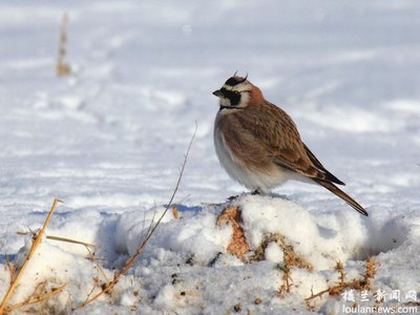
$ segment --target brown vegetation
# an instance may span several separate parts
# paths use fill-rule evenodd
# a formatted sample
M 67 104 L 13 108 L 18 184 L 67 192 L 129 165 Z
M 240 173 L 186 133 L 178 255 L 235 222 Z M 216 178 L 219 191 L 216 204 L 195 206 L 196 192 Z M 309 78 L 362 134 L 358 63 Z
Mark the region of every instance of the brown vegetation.
M 337 262 L 335 270 L 339 273 L 339 282 L 332 286 L 315 294 L 312 292 L 311 296 L 305 299 L 308 308 L 313 310 L 314 305 L 310 302 L 319 297 L 320 298 L 326 294 L 330 296 L 337 296 L 344 292 L 345 290 L 350 289 L 359 290 L 357 291 L 367 290 L 369 291 L 373 289 L 373 281 L 376 274 L 377 268 L 376 261 L 372 256 L 366 260 L 365 272 L 363 276 L 357 279 L 346 280 L 346 276 L 342 262 Z
M 60 32 L 59 45 L 57 63 L 56 68 L 56 72 L 57 76 L 67 76 L 71 74 L 71 67 L 65 61 L 67 53 L 67 49 L 68 33 L 67 29 L 68 25 L 69 18 L 67 13 L 63 13 L 62 20 L 60 28 Z
M 48 226 L 60 200 L 55 199 L 42 227 L 39 232 L 34 234 L 32 238 L 32 244 L 21 266 L 17 266 L 9 262 L 7 263 L 10 274 L 10 283 L 7 291 L 0 304 L 0 315 L 26 306 L 44 301 L 62 292 L 66 286 L 66 283 L 58 287 L 54 287 L 47 290 L 47 281 L 43 281 L 37 284 L 32 294 L 23 301 L 12 305 L 9 304 L 9 301 L 13 295 L 31 259 L 40 245 L 45 234 L 47 226 Z
M 244 231 L 241 225 L 242 223 L 241 212 L 238 206 L 229 206 L 224 209 L 217 219 L 217 225 L 222 226 L 228 224 L 232 226 L 233 231 L 231 240 L 227 248 L 228 253 L 237 257 L 242 260 L 245 260 L 247 252 L 250 252 L 250 247 L 247 241 L 245 236 Z

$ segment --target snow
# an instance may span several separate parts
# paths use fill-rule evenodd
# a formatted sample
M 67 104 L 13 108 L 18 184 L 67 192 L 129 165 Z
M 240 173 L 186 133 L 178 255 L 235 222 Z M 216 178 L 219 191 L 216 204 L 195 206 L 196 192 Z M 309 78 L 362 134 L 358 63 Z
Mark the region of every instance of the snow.
M 0 148 L 0 298 L 6 291 L 10 276 L 5 262 L 20 262 L 31 244 L 30 237 L 15 233 L 38 230 L 54 197 L 64 201 L 53 217 L 46 235 L 67 237 L 96 245 L 96 262 L 91 260 L 85 246 L 44 239 L 10 302 L 23 302 L 39 282 L 47 279 L 50 287 L 68 284 L 63 293 L 25 311 L 70 312 L 85 300 L 95 283 L 110 277 L 136 249 L 152 222 L 162 213 L 175 185 L 184 154 L 197 122 L 198 131 L 176 201 L 179 219 L 170 209 L 140 258 L 109 295 L 72 313 L 79 314 L 172 314 L 225 314 L 236 310 L 241 314 L 310 314 L 304 299 L 337 282 L 336 261 L 343 262 L 348 280 L 363 275 L 366 258 L 375 256 L 378 268 L 367 305 L 373 305 L 375 290 L 401 290 L 403 305 L 407 291 L 420 292 L 420 155 L 420 76 L 420 3 L 404 0 L 396 2 L 366 1 L 225 1 L 198 2 L 192 1 L 74 1 L 70 2 L 0 2 Z M 296 122 L 305 142 L 329 170 L 348 185 L 343 188 L 366 208 L 370 215 L 365 219 L 335 196 L 316 186 L 291 181 L 267 196 L 250 196 L 240 185 L 232 181 L 218 163 L 213 146 L 213 124 L 218 102 L 211 93 L 237 70 L 263 89 L 267 98 L 287 111 Z M 284 253 L 277 243 L 268 243 L 263 261 L 245 262 L 227 252 L 233 228 L 216 224 L 218 215 L 228 205 L 227 197 L 240 194 L 232 204 L 240 206 L 244 233 L 252 251 L 271 233 L 280 233 L 293 248 L 313 266 L 313 271 L 296 267 L 291 270 L 292 291 L 280 297 L 277 293 L 283 281 Z M 55 75 L 60 19 L 64 11 L 69 12 L 68 49 L 66 60 L 72 68 L 72 76 L 59 78 Z M 324 296 L 316 301 L 315 313 L 341 314 L 345 304 L 341 296 Z M 392 301 L 385 301 L 384 306 L 394 305 Z
M 283 252 L 280 247 L 280 246 L 275 243 L 276 242 L 273 242 L 269 243 L 265 251 L 265 258 L 268 262 L 269 261 L 280 263 L 284 261 L 284 256 Z

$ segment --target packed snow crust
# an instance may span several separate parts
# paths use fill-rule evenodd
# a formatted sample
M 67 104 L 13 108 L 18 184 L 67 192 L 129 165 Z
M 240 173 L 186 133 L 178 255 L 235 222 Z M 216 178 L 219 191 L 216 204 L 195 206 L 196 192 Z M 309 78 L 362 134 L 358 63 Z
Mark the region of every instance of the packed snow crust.
M 9 262 L 20 265 L 31 244 L 30 233 L 40 228 L 54 197 L 63 200 L 47 230 L 47 235 L 66 237 L 95 245 L 95 259 L 84 246 L 45 239 L 31 261 L 10 303 L 23 302 L 40 282 L 47 280 L 49 288 L 67 284 L 63 292 L 45 302 L 22 308 L 22 312 L 61 314 L 276 314 L 343 314 L 352 303 L 340 295 L 315 298 L 312 311 L 304 299 L 337 283 L 340 277 L 334 266 L 342 261 L 348 281 L 363 275 L 368 257 L 375 257 L 377 270 L 367 301 L 356 300 L 361 305 L 418 307 L 420 299 L 420 78 L 417 73 L 420 65 L 420 5 L 413 1 L 384 2 L 290 1 L 208 1 L 135 2 L 130 0 L 23 3 L 0 2 L 1 45 L 0 50 L 0 262 L 0 298 L 5 294 L 10 281 Z M 290 182 L 267 196 L 250 196 L 221 169 L 212 146 L 212 127 L 218 101 L 210 94 L 237 70 L 249 73 L 249 79 L 262 88 L 267 98 L 289 112 L 296 122 L 307 145 L 330 171 L 348 184 L 343 188 L 368 209 L 369 217 L 361 216 L 333 195 L 316 186 Z M 233 227 L 216 223 L 219 215 L 227 206 L 238 206 L 241 211 L 241 225 L 252 254 L 269 234 L 280 234 L 314 269 L 294 268 L 290 271 L 291 292 L 278 294 L 284 280 L 285 260 L 283 249 L 273 241 L 267 245 L 262 261 L 242 260 L 226 250 L 232 240 Z M 78 309 L 95 286 L 110 278 L 135 251 L 149 228 L 165 208 L 176 181 L 185 151 L 197 121 L 198 130 L 176 201 L 177 212 L 169 210 L 137 262 L 111 292 L 94 302 Z M 55 72 L 59 25 L 63 12 L 70 14 L 67 60 L 73 70 L 70 76 L 57 79 Z M 382 302 L 375 301 L 379 289 L 389 294 Z M 392 291 L 401 291 L 400 301 L 390 299 Z M 240 194 L 232 203 L 226 197 Z

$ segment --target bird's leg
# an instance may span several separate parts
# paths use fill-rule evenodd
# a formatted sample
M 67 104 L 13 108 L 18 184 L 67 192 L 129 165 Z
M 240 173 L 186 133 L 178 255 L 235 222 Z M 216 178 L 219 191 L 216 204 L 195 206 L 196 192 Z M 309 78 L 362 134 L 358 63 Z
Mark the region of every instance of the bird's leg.
M 264 192 L 259 188 L 255 189 L 255 190 L 251 192 L 251 195 L 264 195 Z M 240 195 L 236 195 L 228 197 L 228 200 L 231 201 L 232 201 L 238 198 L 239 196 Z

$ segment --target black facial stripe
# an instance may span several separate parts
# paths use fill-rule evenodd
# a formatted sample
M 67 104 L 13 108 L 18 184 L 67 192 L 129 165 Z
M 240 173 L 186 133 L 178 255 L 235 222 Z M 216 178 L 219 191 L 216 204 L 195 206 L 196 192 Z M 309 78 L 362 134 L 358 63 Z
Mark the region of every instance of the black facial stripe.
M 224 97 L 228 98 L 230 102 L 231 106 L 235 106 L 239 104 L 240 103 L 241 95 L 239 92 L 235 91 L 228 90 L 225 88 L 221 88 L 220 90 Z

